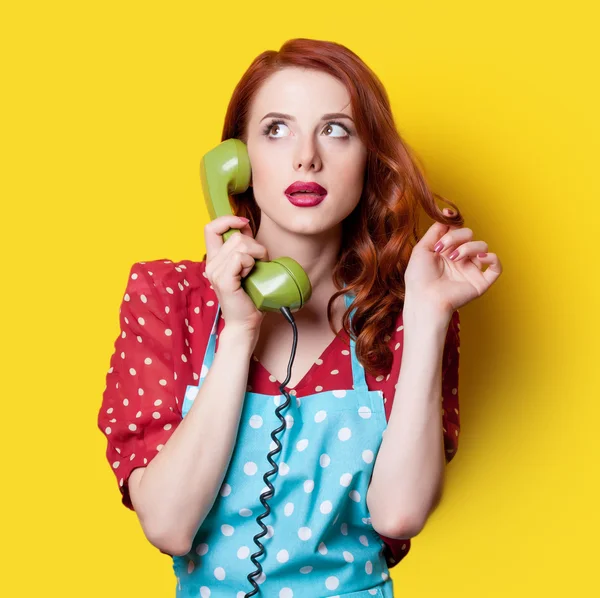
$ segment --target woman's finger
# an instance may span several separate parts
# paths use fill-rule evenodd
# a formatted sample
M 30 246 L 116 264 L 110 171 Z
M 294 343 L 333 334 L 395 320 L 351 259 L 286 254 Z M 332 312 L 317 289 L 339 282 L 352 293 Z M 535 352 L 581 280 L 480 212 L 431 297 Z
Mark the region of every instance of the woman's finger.
M 232 215 L 225 215 L 217 218 L 206 224 L 204 228 L 205 243 L 207 256 L 207 261 L 210 261 L 217 253 L 224 243 L 222 235 L 232 228 L 237 229 L 245 235 L 252 236 L 251 230 L 249 225 L 245 220 L 238 216 Z
M 251 255 L 254 260 L 268 260 L 269 258 L 267 249 L 255 240 L 252 235 L 246 236 L 236 232 L 224 243 L 211 260 L 207 260 L 206 272 L 208 277 L 214 279 L 217 277 L 219 272 L 227 271 L 227 266 L 231 261 L 234 254 L 239 252 Z M 244 266 L 248 267 L 249 263 Z
M 487 282 L 489 287 L 495 282 L 503 272 L 503 268 L 501 263 L 497 256 L 497 254 L 495 253 L 488 252 L 486 257 L 484 259 L 483 257 L 479 258 L 482 262 L 488 265 L 488 268 L 482 273 Z
M 447 256 L 450 261 L 457 262 L 467 257 L 473 257 L 480 253 L 486 253 L 489 247 L 485 241 L 480 240 L 478 241 L 468 241 L 461 244 L 451 253 Z

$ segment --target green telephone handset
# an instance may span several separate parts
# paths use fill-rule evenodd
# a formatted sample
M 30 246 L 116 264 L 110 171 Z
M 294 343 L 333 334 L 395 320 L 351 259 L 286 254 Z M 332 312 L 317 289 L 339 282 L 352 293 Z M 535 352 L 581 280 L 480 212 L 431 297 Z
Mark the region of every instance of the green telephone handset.
M 250 185 L 251 169 L 247 148 L 244 142 L 236 138 L 230 138 L 222 142 L 203 156 L 200 166 L 200 175 L 203 193 L 211 220 L 227 214 L 232 214 L 229 198 L 229 194 L 243 193 Z M 283 306 L 293 310 L 300 309 L 311 297 L 312 287 L 308 276 L 296 261 L 288 257 L 281 257 L 271 261 L 256 260 L 254 267 L 248 275 L 242 279 L 242 286 L 259 311 L 279 311 Z M 230 229 L 222 235 L 224 242 L 239 229 Z

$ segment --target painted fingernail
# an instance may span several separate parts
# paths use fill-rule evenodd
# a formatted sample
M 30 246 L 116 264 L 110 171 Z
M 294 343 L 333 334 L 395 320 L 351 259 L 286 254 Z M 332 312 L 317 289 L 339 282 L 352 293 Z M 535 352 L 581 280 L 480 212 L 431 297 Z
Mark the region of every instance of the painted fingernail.
M 441 251 L 444 245 L 443 244 L 440 240 L 435 246 L 434 249 L 435 252 L 437 252 Z
M 487 257 L 487 253 L 478 253 L 477 256 L 481 258 Z
M 454 260 L 459 254 L 458 250 L 455 250 L 449 257 L 450 260 Z
M 239 217 L 239 218 L 247 223 L 249 222 L 249 219 L 245 217 Z

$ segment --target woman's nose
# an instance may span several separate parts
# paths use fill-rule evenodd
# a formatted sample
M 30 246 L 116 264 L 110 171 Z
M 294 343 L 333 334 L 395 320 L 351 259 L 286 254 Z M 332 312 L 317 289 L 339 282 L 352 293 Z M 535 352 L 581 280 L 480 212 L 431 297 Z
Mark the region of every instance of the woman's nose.
M 301 147 L 295 157 L 295 163 L 294 165 L 296 169 L 314 169 L 319 168 L 321 163 L 314 142 L 305 142 Z

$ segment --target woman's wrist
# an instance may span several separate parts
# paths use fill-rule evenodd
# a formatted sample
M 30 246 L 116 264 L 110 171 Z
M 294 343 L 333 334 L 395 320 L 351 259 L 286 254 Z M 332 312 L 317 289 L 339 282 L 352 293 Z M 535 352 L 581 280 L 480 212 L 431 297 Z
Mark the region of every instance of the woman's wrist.
M 250 330 L 243 327 L 237 327 L 234 325 L 225 325 L 219 336 L 219 346 L 227 345 L 233 348 L 237 352 L 241 351 L 247 353 L 250 358 L 257 343 L 259 334 L 258 331 Z

